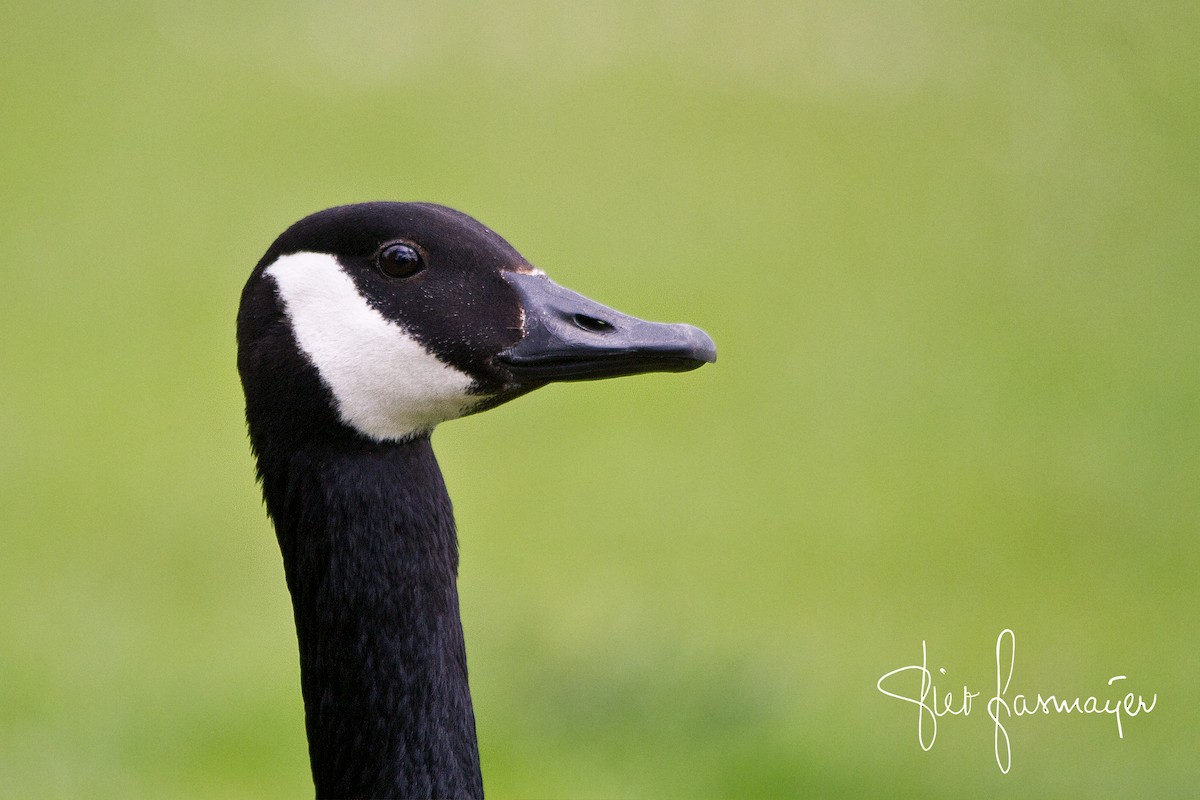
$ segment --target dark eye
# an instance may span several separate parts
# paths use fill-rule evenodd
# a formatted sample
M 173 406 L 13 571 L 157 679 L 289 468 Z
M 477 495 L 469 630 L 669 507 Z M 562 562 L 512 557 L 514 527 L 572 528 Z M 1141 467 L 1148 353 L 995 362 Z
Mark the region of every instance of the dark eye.
M 422 257 L 416 249 L 408 244 L 398 243 L 393 243 L 382 247 L 375 257 L 379 269 L 386 275 L 393 278 L 407 278 L 422 269 L 424 265 Z

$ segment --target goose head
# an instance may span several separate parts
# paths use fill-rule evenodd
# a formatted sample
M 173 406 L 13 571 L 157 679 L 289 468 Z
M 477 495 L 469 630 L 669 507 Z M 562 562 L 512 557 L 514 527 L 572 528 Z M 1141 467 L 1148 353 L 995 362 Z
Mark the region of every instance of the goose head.
M 655 323 L 628 316 L 555 284 L 496 233 L 465 214 L 435 204 L 378 202 L 332 208 L 306 217 L 284 231 L 259 262 L 244 290 L 238 322 L 239 360 L 252 436 L 259 450 L 273 432 L 304 436 L 348 428 L 376 442 L 401 441 L 428 434 L 438 423 L 490 408 L 551 382 L 588 380 L 656 371 L 686 371 L 715 360 L 715 345 L 707 335 L 691 325 Z

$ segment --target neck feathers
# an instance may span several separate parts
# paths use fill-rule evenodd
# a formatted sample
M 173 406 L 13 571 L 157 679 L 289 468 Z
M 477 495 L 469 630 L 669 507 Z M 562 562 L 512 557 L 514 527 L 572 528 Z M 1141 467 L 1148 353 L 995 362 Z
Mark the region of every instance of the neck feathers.
M 356 436 L 298 451 L 283 465 L 261 464 L 269 511 L 275 521 L 296 619 L 311 762 L 318 797 L 482 797 L 482 786 L 456 585 L 458 554 L 451 505 L 427 435 L 405 442 L 374 443 Z

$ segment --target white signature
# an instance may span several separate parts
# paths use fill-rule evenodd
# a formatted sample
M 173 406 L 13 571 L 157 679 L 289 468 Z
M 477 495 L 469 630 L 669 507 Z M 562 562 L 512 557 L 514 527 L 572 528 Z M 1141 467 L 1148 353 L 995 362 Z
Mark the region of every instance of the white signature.
M 987 714 L 994 724 L 994 745 L 996 761 L 1001 772 L 1007 774 L 1011 766 L 1011 742 L 1003 720 L 1035 714 L 1108 714 L 1114 717 L 1119 738 L 1123 738 L 1122 716 L 1131 717 L 1154 710 L 1157 700 L 1156 692 L 1147 705 L 1142 696 L 1128 693 L 1122 698 L 1101 701 L 1095 696 L 1060 699 L 1056 696 L 1016 694 L 1008 698 L 1015 660 L 1015 633 L 1005 628 L 998 637 L 996 644 L 996 691 L 986 702 Z M 923 640 L 921 664 L 900 667 L 885 674 L 877 681 L 877 687 L 883 694 L 918 706 L 917 730 L 919 743 L 924 751 L 929 751 L 936 742 L 938 719 L 946 715 L 968 716 L 981 692 L 972 692 L 964 683 L 961 695 L 948 691 L 940 697 L 927 664 L 926 644 Z M 885 688 L 885 682 L 895 683 L 894 678 L 910 671 L 918 672 L 921 678 L 919 693 L 910 694 Z M 1126 675 L 1115 675 L 1107 681 L 1110 686 L 1127 679 Z M 939 673 L 946 674 L 944 667 Z

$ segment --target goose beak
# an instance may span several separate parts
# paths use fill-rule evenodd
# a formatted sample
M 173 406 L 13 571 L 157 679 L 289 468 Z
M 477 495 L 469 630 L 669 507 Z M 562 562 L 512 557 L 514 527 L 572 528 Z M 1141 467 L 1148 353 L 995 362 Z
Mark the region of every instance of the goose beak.
M 658 371 L 679 372 L 691 370 L 716 361 L 716 348 L 712 338 L 692 325 L 650 322 L 623 314 L 555 284 L 542 274 L 519 273 L 506 271 L 504 277 L 520 297 L 524 312 L 524 334 L 522 339 L 496 356 L 497 361 L 521 384 L 600 379 Z

